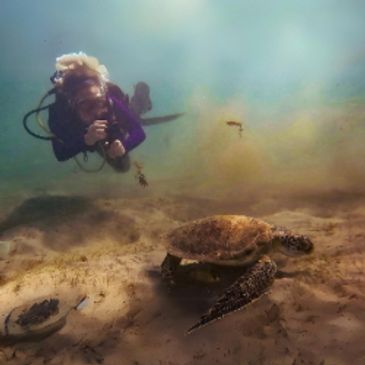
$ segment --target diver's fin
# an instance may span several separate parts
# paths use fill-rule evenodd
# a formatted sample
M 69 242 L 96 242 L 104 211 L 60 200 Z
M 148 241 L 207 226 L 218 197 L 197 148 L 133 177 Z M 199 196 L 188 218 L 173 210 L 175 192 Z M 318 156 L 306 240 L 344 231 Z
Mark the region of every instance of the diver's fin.
M 224 293 L 209 310 L 207 314 L 203 315 L 197 323 L 188 330 L 188 334 L 197 329 L 206 325 L 211 322 L 219 319 L 232 312 L 239 310 L 259 297 L 266 292 L 268 288 L 272 285 L 277 268 L 275 263 L 268 257 L 264 256 L 243 275 L 234 282 Z
M 147 126 L 154 125 L 171 121 L 176 119 L 185 114 L 186 113 L 175 113 L 177 114 L 172 114 L 158 117 L 142 118 L 140 118 L 142 122 L 142 125 Z

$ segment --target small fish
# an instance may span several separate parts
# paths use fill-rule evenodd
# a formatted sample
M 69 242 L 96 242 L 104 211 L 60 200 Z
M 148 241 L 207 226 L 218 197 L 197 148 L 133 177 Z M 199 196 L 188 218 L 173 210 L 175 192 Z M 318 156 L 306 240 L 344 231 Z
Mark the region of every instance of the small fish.
M 226 121 L 226 124 L 230 126 L 238 126 L 242 128 L 242 123 L 240 122 L 229 120 L 231 121 Z
M 136 175 L 136 177 L 138 180 L 139 184 L 143 187 L 149 186 L 148 185 L 148 183 L 144 174 L 140 172 Z
M 134 164 L 137 170 L 137 172 L 135 176 L 141 186 L 144 187 L 148 186 L 148 183 L 146 177 L 142 172 L 143 166 L 142 164 L 136 161 L 134 161 Z
M 232 120 L 228 120 L 230 121 L 226 121 L 226 123 L 228 126 L 239 127 L 238 132 L 239 132 L 239 136 L 242 137 L 242 135 L 243 127 L 241 122 L 234 121 Z

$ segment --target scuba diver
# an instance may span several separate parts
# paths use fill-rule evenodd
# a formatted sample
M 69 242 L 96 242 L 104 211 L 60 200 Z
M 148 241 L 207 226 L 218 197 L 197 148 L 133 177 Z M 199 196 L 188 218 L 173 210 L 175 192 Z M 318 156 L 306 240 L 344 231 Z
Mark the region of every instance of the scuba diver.
M 26 114 L 23 120 L 24 127 L 31 135 L 42 139 L 51 140 L 55 156 L 58 161 L 65 161 L 73 157 L 84 171 L 91 171 L 84 168 L 75 156 L 82 152 L 85 159 L 87 159 L 87 152 L 97 151 L 103 158 L 103 162 L 97 171 L 101 169 L 106 162 L 118 172 L 127 172 L 130 168 L 130 159 L 128 153 L 139 145 L 145 140 L 146 136 L 142 125 L 152 125 L 178 118 L 182 113 L 152 118 L 141 119 L 141 115 L 152 109 L 152 105 L 149 95 L 149 88 L 146 83 L 140 82 L 135 86 L 134 93 L 131 99 L 116 85 L 110 81 L 107 69 L 95 58 L 81 52 L 64 55 L 56 59 L 56 71 L 51 79 L 54 86 L 41 100 L 39 107 Z M 39 124 L 50 136 L 40 136 L 29 129 L 27 122 L 28 117 L 35 113 Z M 48 129 L 41 119 L 39 113 L 46 108 L 49 112 L 48 121 Z M 46 106 L 42 106 L 45 99 L 51 95 L 55 95 L 55 102 Z

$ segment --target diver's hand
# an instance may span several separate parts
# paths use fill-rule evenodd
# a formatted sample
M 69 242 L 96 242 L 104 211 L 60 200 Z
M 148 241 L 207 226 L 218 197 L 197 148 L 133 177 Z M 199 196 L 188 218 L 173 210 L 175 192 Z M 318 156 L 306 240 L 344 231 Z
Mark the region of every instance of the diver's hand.
M 108 143 L 109 148 L 107 149 L 107 153 L 110 158 L 115 159 L 115 158 L 123 156 L 126 152 L 126 151 L 123 145 L 120 140 L 116 139 L 109 145 Z
M 84 137 L 85 144 L 89 146 L 93 145 L 97 142 L 106 138 L 106 136 L 107 120 L 95 120 L 88 128 L 88 129 Z

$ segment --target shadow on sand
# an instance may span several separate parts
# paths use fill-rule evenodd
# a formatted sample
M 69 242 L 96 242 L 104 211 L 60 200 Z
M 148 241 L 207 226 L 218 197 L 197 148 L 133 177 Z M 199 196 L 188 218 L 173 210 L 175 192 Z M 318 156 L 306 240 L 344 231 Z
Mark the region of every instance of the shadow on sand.
M 140 234 L 135 222 L 132 218 L 112 209 L 100 207 L 90 198 L 79 196 L 38 196 L 26 200 L 12 211 L 0 224 L 0 235 L 7 231 L 19 228 L 26 229 L 39 229 L 43 234 L 43 244 L 54 250 L 63 250 L 66 248 L 81 245 L 92 239 L 102 239 L 109 237 L 119 242 L 130 243 L 138 239 Z

